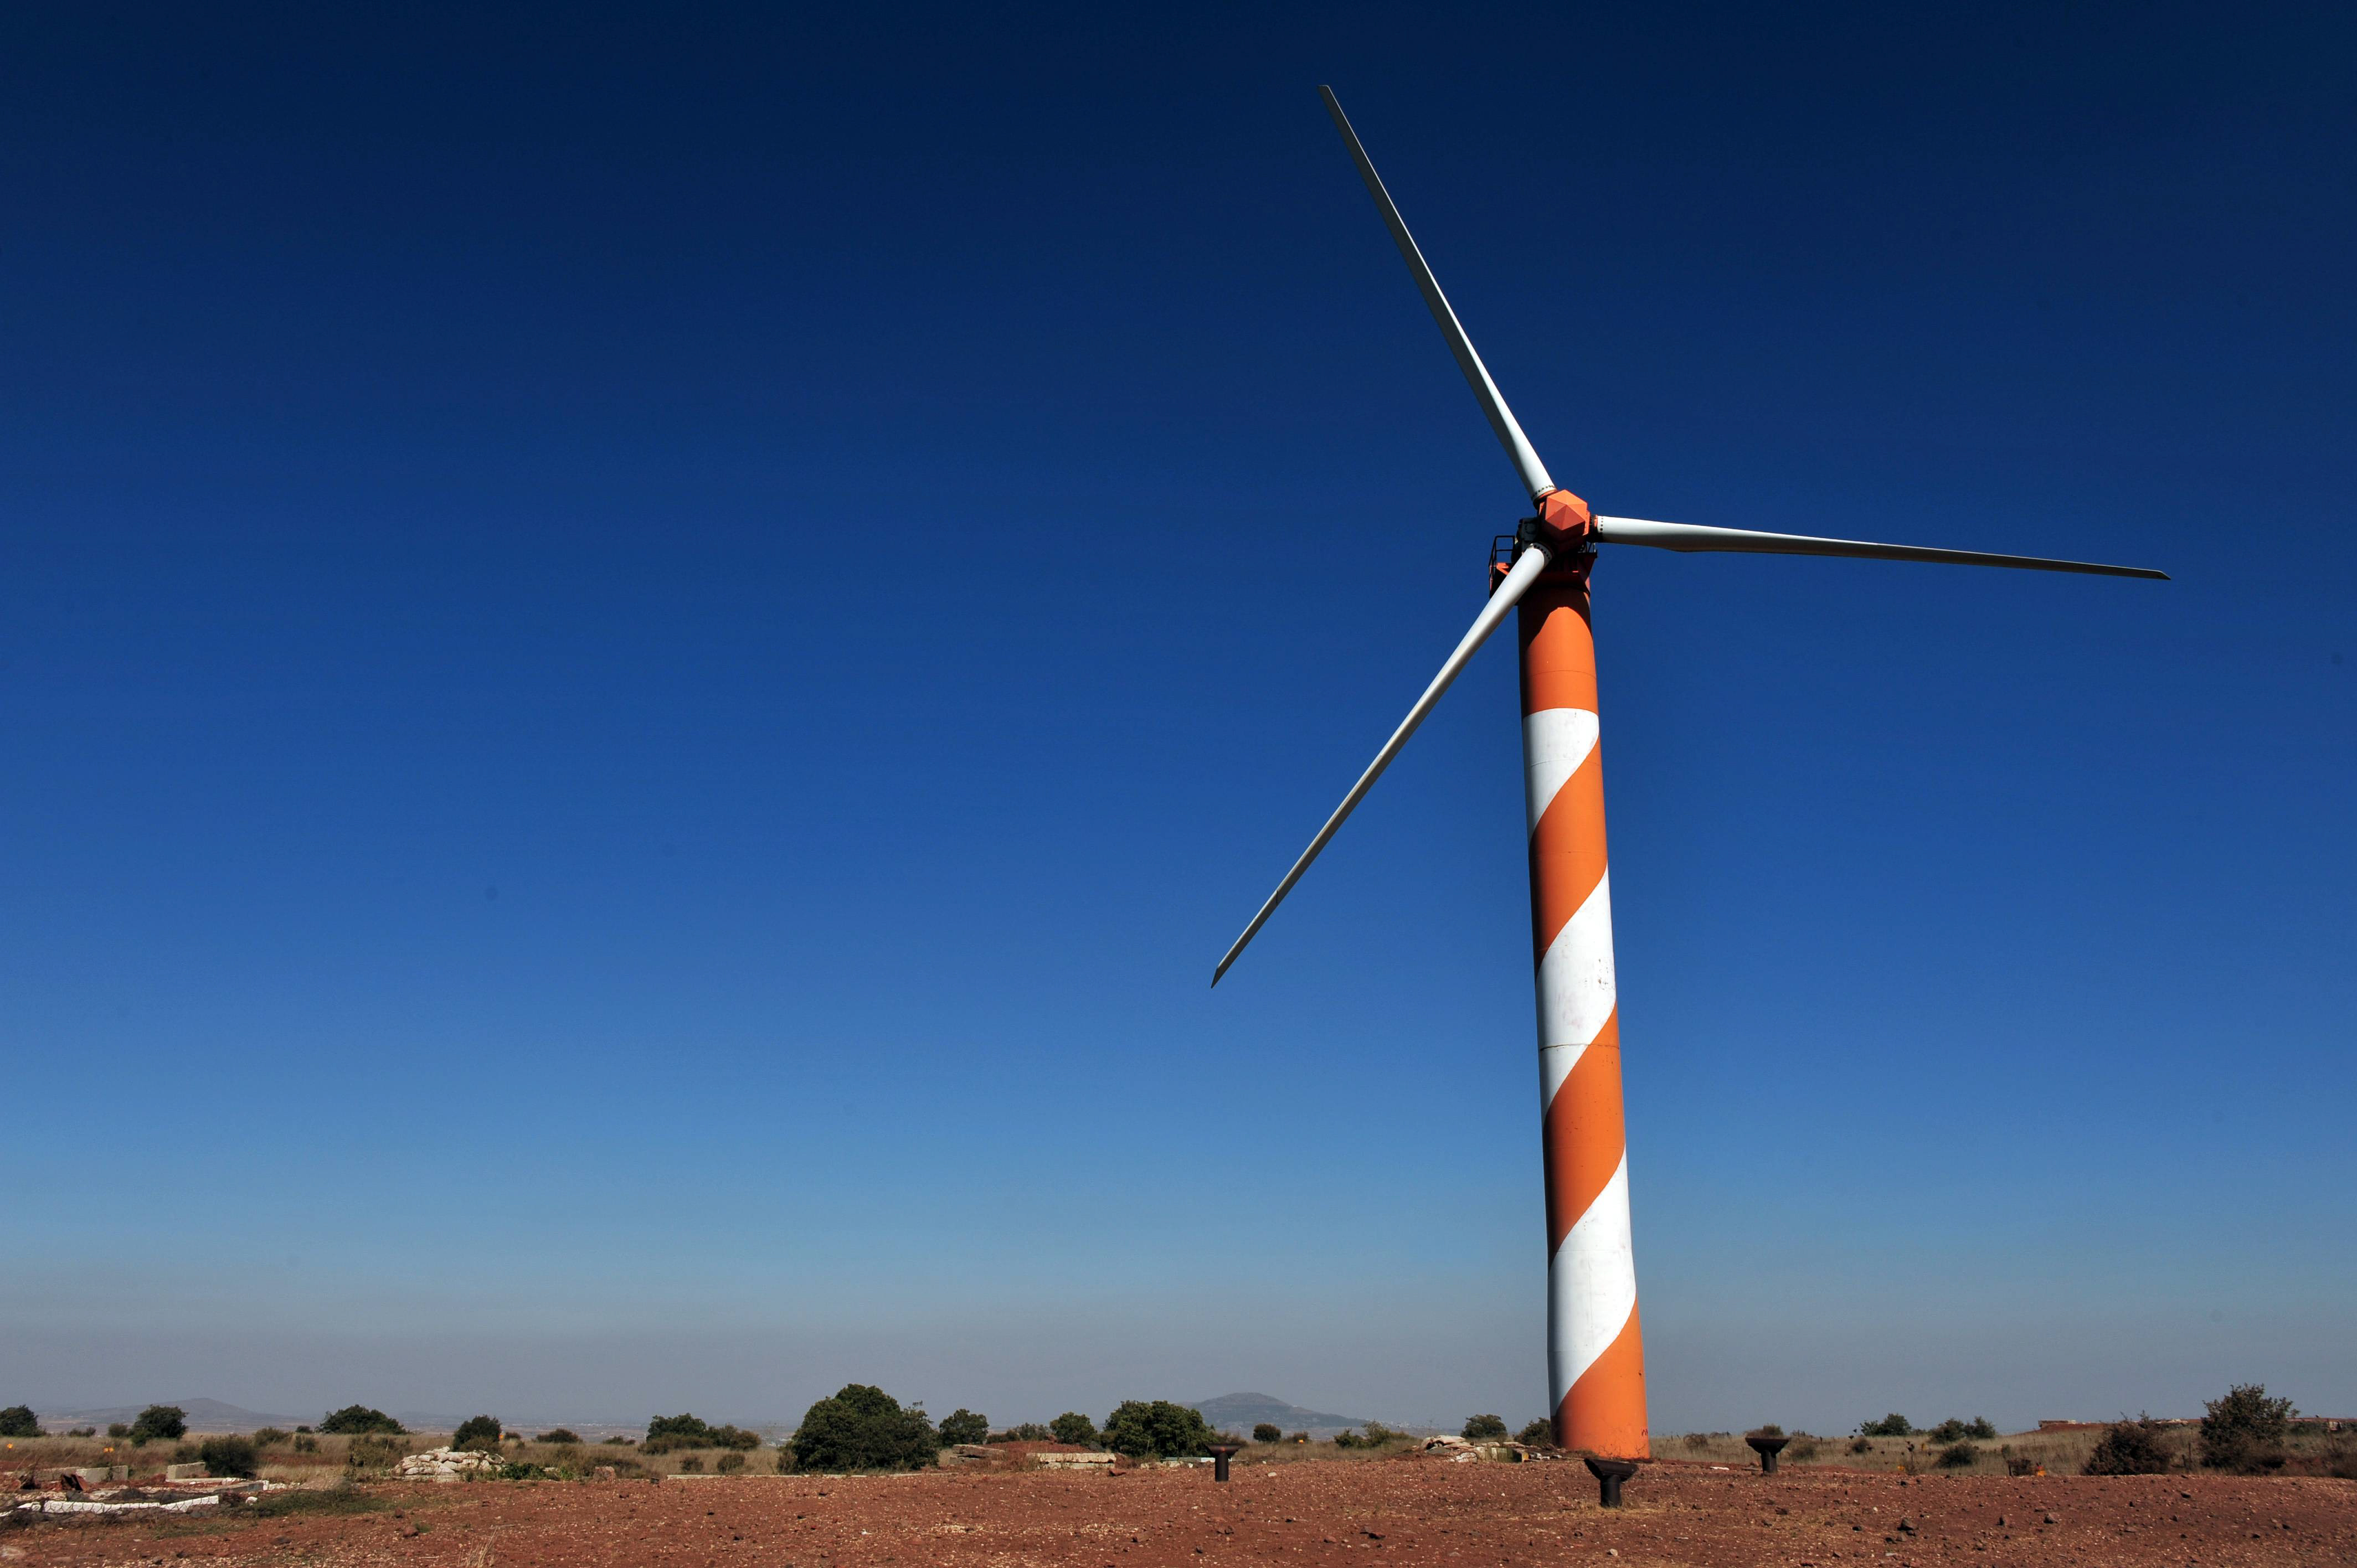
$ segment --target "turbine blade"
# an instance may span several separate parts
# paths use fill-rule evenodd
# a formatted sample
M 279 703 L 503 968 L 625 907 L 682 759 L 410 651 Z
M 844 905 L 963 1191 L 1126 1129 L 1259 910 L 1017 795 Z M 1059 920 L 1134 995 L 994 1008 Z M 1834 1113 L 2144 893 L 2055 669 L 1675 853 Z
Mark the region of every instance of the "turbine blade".
M 1874 542 L 1599 516 L 1594 519 L 1594 537 L 1603 542 L 1641 545 L 1685 553 L 1719 552 L 1848 557 L 1990 566 L 2169 580 L 2168 574 L 2151 569 L 1992 553 Z
M 1543 572 L 1550 560 L 1545 549 L 1534 546 L 1523 550 L 1473 624 L 1405 717 L 1216 967 L 1212 985 L 1216 984 L 1409 739 L 1469 660 Z
M 1462 371 L 1533 499 L 1555 488 L 1465 332 L 1329 86 L 1318 88 L 1330 115 Z

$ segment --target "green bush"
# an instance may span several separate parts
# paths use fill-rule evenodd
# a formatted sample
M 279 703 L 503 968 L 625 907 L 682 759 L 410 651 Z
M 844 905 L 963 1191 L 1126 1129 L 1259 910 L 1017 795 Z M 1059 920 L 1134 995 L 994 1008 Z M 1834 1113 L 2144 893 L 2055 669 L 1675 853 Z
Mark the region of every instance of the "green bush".
M 386 1469 L 398 1462 L 406 1453 L 406 1446 L 391 1434 L 365 1434 L 352 1439 L 347 1447 L 346 1465 L 354 1471 Z
M 1205 1454 L 1216 1436 L 1195 1408 L 1163 1400 L 1123 1402 L 1108 1417 L 1101 1434 L 1104 1447 L 1130 1456 L 1164 1458 Z
M 704 1469 L 704 1463 L 700 1455 L 689 1454 L 680 1461 L 680 1468 L 683 1473 L 701 1473 Z
M 1256 1424 L 1253 1431 L 1253 1439 L 1256 1444 L 1269 1444 L 1280 1442 L 1284 1434 L 1281 1427 L 1275 1423 L 1264 1422 Z
M 316 1438 L 307 1433 L 298 1433 L 292 1440 L 291 1446 L 296 1453 L 317 1453 L 318 1444 Z
M 1804 1463 L 1815 1458 L 1820 1451 L 1820 1444 L 1814 1437 L 1805 1434 L 1797 1434 L 1783 1453 L 1782 1457 L 1795 1463 Z
M 624 1446 L 630 1446 L 635 1445 L 635 1440 L 622 1434 L 609 1435 L 602 1443 L 607 1445 Z
M 1780 1424 L 1770 1423 L 1750 1430 L 1745 1435 L 1765 1438 L 1783 1437 L 1785 1434 Z
M 258 1451 L 253 1439 L 236 1435 L 217 1435 L 205 1438 L 199 1446 L 199 1458 L 211 1476 L 252 1477 L 258 1474 Z
M 1874 1451 L 1874 1444 L 1867 1436 L 1859 1435 L 1849 1444 L 1848 1450 L 1852 1455 L 1865 1455 Z
M 985 1440 L 989 1443 L 1049 1442 L 1057 1440 L 1050 1427 L 1038 1423 L 1022 1423 L 1003 1431 L 992 1434 Z
M 1928 1435 L 1935 1443 L 1948 1444 L 1962 1441 L 1965 1435 L 1965 1424 L 1961 1419 L 1950 1417 L 1930 1430 Z
M 36 1413 L 28 1405 L 20 1404 L 0 1410 L 0 1437 L 14 1438 L 36 1438 L 45 1435 L 38 1423 Z
M 1914 1434 L 1916 1430 L 1903 1414 L 1892 1412 L 1878 1421 L 1870 1421 L 1861 1424 L 1858 1430 L 1860 1435 L 1867 1437 L 1887 1436 L 1904 1437 Z
M 2124 1420 L 2108 1425 L 2083 1466 L 2083 1474 L 2094 1476 L 2158 1475 L 2169 1471 L 2172 1457 L 2164 1438 L 2165 1426 L 2145 1415 L 2133 1421 Z
M 1509 1429 L 1502 1417 L 1493 1413 L 1473 1415 L 1465 1422 L 1460 1434 L 1469 1442 L 1484 1442 L 1502 1440 L 1507 1437 Z
M 184 1410 L 178 1406 L 150 1405 L 144 1410 L 132 1424 L 128 1435 L 135 1444 L 161 1440 L 177 1440 L 186 1435 L 187 1428 Z
M 566 1428 L 560 1427 L 540 1434 L 538 1441 L 544 1444 L 577 1444 L 582 1441 L 576 1434 Z
M 68 1430 L 67 1436 L 76 1438 L 89 1438 L 96 1435 L 96 1429 L 92 1426 L 85 1426 Z
M 129 1423 L 109 1423 L 106 1431 L 109 1438 L 123 1439 L 129 1436 L 131 1429 Z
M 732 1425 L 712 1426 L 688 1412 L 674 1416 L 658 1416 L 650 1422 L 646 1439 L 641 1446 L 643 1452 L 657 1455 L 685 1448 L 716 1447 L 747 1452 L 759 1445 L 759 1434 Z
M 940 1436 L 920 1406 L 905 1408 L 875 1386 L 852 1384 L 812 1405 L 790 1442 L 798 1469 L 835 1471 L 918 1469 L 934 1463 L 940 1447 Z
M 324 1418 L 317 1430 L 322 1434 L 350 1435 L 372 1434 L 406 1435 L 406 1430 L 398 1421 L 380 1411 L 354 1403 L 330 1413 Z
M 1516 1434 L 1516 1441 L 1529 1446 L 1552 1446 L 1554 1443 L 1554 1429 L 1551 1422 L 1544 1417 L 1528 1423 Z
M 2200 1428 L 2201 1461 L 2206 1466 L 2255 1474 L 2280 1467 L 2285 1463 L 2284 1440 L 2295 1412 L 2290 1399 L 2269 1399 L 2262 1384 L 2234 1385 L 2224 1397 L 2207 1402 Z
M 1969 1442 L 1959 1441 L 1942 1448 L 1937 1456 L 1937 1465 L 1943 1468 L 1967 1468 L 1978 1459 L 1980 1450 Z
M 497 1452 L 502 1429 L 500 1422 L 494 1416 L 478 1414 L 461 1423 L 452 1435 L 449 1445 L 452 1449 L 488 1452 Z
M 256 1445 L 265 1447 L 286 1442 L 290 1435 L 286 1431 L 271 1426 L 266 1426 L 253 1433 L 253 1438 Z
M 1361 1445 L 1361 1440 L 1355 1431 L 1346 1429 L 1336 1434 L 1331 1441 L 1336 1447 L 1345 1449 L 1354 1448 Z
M 743 1471 L 748 1463 L 746 1454 L 742 1451 L 731 1450 L 720 1454 L 716 1462 L 716 1473 L 726 1474 Z
M 989 1424 L 985 1416 L 961 1407 L 942 1420 L 939 1425 L 939 1435 L 943 1445 L 981 1444 L 986 1441 L 989 1434 Z
M 1054 1441 L 1064 1444 L 1093 1446 L 1101 1443 L 1100 1435 L 1092 1419 L 1077 1412 L 1066 1412 L 1049 1423 Z
M 1979 1441 L 1993 1441 L 1999 1435 L 1993 1423 L 1984 1417 L 1976 1417 L 1964 1426 L 1964 1436 Z

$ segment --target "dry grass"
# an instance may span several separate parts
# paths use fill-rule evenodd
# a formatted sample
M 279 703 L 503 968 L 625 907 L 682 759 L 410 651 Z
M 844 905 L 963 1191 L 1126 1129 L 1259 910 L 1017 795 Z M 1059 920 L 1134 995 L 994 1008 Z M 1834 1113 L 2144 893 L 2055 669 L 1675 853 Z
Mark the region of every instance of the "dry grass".
M 1909 1438 L 1814 1437 L 1815 1450 L 1802 1457 L 1804 1434 L 1797 1434 L 1780 1459 L 1783 1466 L 1839 1467 L 1915 1474 L 2006 1475 L 2007 1458 L 2025 1460 L 2052 1475 L 2079 1475 L 2104 1432 L 2100 1426 L 2046 1432 L 2025 1432 L 1972 1443 L 1978 1455 L 1972 1464 L 1947 1469 L 1938 1464 L 1943 1446 L 1921 1434 Z M 1657 1458 L 1757 1468 L 1759 1460 L 1738 1434 L 1707 1434 L 1656 1438 L 1653 1450 Z M 2195 1427 L 2171 1428 L 2166 1440 L 2183 1468 L 2194 1467 Z M 1864 1453 L 1851 1451 L 1857 1441 L 1868 1445 Z

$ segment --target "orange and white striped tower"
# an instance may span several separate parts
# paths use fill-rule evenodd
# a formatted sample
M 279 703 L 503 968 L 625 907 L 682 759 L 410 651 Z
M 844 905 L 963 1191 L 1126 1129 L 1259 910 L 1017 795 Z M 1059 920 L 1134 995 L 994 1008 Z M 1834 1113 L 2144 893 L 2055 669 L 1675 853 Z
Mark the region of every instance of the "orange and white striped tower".
M 1633 1264 L 1588 569 L 1592 520 L 1580 499 L 1558 489 L 1540 498 L 1538 524 L 1552 561 L 1519 605 L 1526 791 L 1549 1257 L 1548 1349 L 1552 1418 L 1557 1444 L 1610 1459 L 1649 1457 L 1642 1348 Z

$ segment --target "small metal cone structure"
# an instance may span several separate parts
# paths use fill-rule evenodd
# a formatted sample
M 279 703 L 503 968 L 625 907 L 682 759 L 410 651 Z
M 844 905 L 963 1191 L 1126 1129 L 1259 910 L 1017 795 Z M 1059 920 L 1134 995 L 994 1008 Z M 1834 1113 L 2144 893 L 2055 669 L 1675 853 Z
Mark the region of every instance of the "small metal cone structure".
M 1634 1272 L 1602 782 L 1595 653 L 1586 560 L 1543 575 L 1518 608 L 1549 1269 L 1548 1355 L 1553 1427 L 1557 1444 L 1609 1458 L 1650 1457 L 1641 1326 Z

